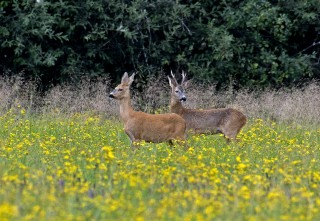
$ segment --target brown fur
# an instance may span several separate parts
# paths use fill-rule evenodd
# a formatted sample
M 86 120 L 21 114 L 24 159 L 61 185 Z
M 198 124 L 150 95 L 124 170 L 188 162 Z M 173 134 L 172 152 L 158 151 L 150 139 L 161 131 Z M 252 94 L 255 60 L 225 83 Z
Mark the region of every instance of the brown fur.
M 170 109 L 172 113 L 177 113 L 185 119 L 187 126 L 187 131 L 191 130 L 192 131 L 199 134 L 212 134 L 221 133 L 225 135 L 228 140 L 235 140 L 237 135 L 240 131 L 242 127 L 246 124 L 247 120 L 246 116 L 238 110 L 230 108 L 225 108 L 205 110 L 189 109 L 183 107 L 181 102 L 186 100 L 184 93 L 184 87 L 188 84 L 185 81 L 186 76 L 183 72 L 182 77 L 183 77 L 181 85 L 179 84 L 171 72 L 173 78 L 168 77 L 171 88 L 172 88 L 171 95 Z
M 114 98 L 118 100 L 120 105 L 120 115 L 122 120 L 124 124 L 124 130 L 131 140 L 131 144 L 139 141 L 144 140 L 148 142 L 153 142 L 157 143 L 167 141 L 177 140 L 184 141 L 185 139 L 186 124 L 184 119 L 178 115 L 173 113 L 167 114 L 149 114 L 133 110 L 131 105 L 130 92 L 129 88 L 134 79 L 134 74 L 129 78 L 127 73 L 125 73 L 122 78 L 121 84 L 116 87 L 110 94 L 110 97 Z

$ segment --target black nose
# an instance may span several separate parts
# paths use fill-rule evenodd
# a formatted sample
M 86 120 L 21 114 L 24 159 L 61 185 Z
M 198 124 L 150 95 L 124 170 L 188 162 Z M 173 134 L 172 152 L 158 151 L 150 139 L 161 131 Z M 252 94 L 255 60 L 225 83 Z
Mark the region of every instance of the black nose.
M 180 97 L 180 101 L 186 101 L 186 97 L 182 97 L 181 99 Z
M 109 94 L 109 98 L 114 98 L 114 95 L 113 94 Z

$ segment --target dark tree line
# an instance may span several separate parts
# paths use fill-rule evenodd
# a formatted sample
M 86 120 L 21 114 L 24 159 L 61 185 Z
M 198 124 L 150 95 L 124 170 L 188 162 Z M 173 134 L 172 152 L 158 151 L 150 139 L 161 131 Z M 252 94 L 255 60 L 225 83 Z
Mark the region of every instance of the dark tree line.
M 22 75 L 27 78 L 36 79 L 45 84 L 76 81 L 84 76 L 89 77 L 109 76 L 116 81 L 125 71 L 138 71 L 140 77 L 156 75 L 162 72 L 169 73 L 171 69 L 175 72 L 185 71 L 195 79 L 205 82 L 219 82 L 219 85 L 227 84 L 231 81 L 240 86 L 287 86 L 300 84 L 312 79 L 320 79 L 320 5 L 318 0 L 237 0 L 219 1 L 215 0 L 185 1 L 159 0 L 154 1 L 144 0 L 37 0 L 7 0 L 0 2 L 0 63 L 1 73 L 5 75 Z

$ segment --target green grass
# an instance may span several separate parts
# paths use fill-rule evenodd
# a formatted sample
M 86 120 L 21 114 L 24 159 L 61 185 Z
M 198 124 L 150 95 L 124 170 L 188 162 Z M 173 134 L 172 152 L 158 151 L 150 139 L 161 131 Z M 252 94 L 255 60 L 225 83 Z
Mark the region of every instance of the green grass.
M 23 109 L 17 108 L 0 117 L 1 128 L 0 135 L 0 220 L 213 220 L 320 220 L 320 128 L 315 126 L 282 124 L 256 119 L 251 119 L 240 135 L 241 142 L 227 144 L 222 136 L 194 136 L 190 135 L 188 139 L 189 149 L 178 146 L 171 147 L 165 143 L 160 144 L 142 143 L 140 149 L 132 150 L 128 138 L 123 131 L 122 123 L 92 114 L 83 114 L 65 115 L 57 113 L 40 116 L 27 115 Z

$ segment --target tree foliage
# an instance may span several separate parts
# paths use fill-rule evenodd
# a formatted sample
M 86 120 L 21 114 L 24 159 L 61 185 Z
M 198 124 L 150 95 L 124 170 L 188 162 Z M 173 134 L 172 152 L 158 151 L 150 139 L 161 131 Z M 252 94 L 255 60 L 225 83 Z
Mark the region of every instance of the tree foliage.
M 44 0 L 40 2 L 33 0 L 8 0 L 0 2 L 0 66 L 3 73 L 16 74 L 22 72 L 26 77 L 39 79 L 45 84 L 52 82 L 61 82 L 79 79 L 83 76 L 92 77 L 109 75 L 113 80 L 122 75 L 124 71 L 138 71 L 141 78 L 172 70 L 178 72 L 184 70 L 198 80 L 206 82 L 219 82 L 219 84 L 227 84 L 231 81 L 243 86 L 287 86 L 300 83 L 313 78 L 320 78 L 319 62 L 320 52 L 320 5 L 318 0 L 277 0 L 237 0 L 221 1 L 195 0 L 183 1 L 159 0 L 155 1 L 143 0 L 84 0 Z

